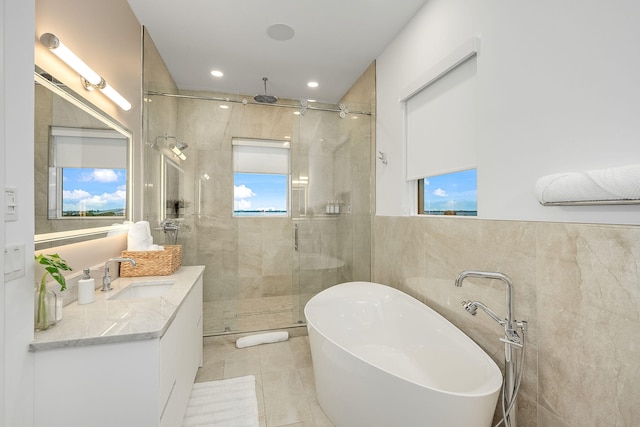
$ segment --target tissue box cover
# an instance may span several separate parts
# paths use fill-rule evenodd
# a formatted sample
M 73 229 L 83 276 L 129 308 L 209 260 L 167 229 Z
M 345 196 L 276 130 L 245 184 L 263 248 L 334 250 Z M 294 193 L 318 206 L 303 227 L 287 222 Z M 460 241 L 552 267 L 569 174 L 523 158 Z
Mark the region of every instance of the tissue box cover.
M 165 250 L 155 251 L 122 251 L 122 257 L 127 257 L 132 258 L 137 262 L 135 267 L 128 263 L 120 263 L 120 277 L 162 276 L 172 274 L 180 268 L 182 259 L 182 245 L 163 245 Z

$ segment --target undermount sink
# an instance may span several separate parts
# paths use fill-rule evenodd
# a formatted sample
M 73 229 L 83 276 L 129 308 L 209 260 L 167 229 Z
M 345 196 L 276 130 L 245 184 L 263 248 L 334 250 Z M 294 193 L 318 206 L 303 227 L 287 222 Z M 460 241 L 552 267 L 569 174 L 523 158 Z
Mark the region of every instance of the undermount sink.
M 120 291 L 108 298 L 111 299 L 118 299 L 122 300 L 137 299 L 161 297 L 168 291 L 170 290 L 175 281 L 171 280 L 157 280 L 153 281 L 139 281 L 133 282 Z

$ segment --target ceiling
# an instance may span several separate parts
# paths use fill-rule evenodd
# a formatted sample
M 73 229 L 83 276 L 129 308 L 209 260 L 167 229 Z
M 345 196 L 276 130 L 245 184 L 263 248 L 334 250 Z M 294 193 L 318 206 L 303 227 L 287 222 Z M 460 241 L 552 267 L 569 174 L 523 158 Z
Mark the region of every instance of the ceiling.
M 178 1 L 127 0 L 140 23 L 146 27 L 179 89 L 202 90 L 235 94 L 252 95 L 265 93 L 263 77 L 268 77 L 266 92 L 279 98 L 296 99 L 302 98 L 328 102 L 337 102 L 375 59 L 411 19 L 427 0 L 182 0 Z M 224 77 L 214 77 L 209 73 L 214 69 L 223 71 Z M 267 30 L 275 24 L 275 39 L 268 35 Z M 318 88 L 306 87 L 309 80 L 318 82 Z M 294 31 L 293 37 L 287 40 L 279 40 L 292 35 L 287 26 Z

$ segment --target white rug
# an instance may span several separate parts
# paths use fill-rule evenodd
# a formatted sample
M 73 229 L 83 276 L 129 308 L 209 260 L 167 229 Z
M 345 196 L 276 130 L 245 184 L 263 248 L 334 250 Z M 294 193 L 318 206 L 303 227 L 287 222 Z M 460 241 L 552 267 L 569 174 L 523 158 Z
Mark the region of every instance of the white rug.
M 255 378 L 253 375 L 224 380 L 199 383 L 194 384 L 182 426 L 186 427 L 199 426 L 234 427 L 259 427 L 259 421 L 257 401 L 255 391 Z

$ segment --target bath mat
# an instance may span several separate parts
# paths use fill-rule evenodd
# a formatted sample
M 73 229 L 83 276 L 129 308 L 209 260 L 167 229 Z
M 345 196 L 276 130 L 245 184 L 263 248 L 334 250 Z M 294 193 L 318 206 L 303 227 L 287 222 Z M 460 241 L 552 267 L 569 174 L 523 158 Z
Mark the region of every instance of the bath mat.
M 182 427 L 206 426 L 227 427 L 259 427 L 258 409 L 255 388 L 255 376 L 245 376 L 224 380 L 195 383 L 192 390 L 183 422 Z

